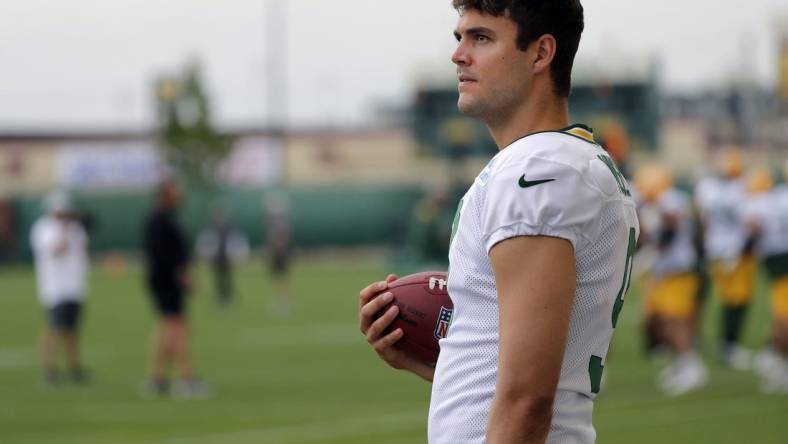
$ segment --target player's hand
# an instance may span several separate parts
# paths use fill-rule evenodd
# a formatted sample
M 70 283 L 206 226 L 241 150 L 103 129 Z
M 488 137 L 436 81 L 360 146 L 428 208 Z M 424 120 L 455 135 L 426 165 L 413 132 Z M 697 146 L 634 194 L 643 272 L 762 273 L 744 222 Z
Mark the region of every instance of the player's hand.
M 392 305 L 381 314 L 380 313 L 393 299 L 393 295 L 385 291 L 390 283 L 396 280 L 397 276 L 392 274 L 387 277 L 385 281 L 376 282 L 369 285 L 360 292 L 359 303 L 359 316 L 360 330 L 366 337 L 367 341 L 381 359 L 395 369 L 408 370 L 431 382 L 434 370 L 429 366 L 408 355 L 394 346 L 403 336 L 403 331 L 399 328 L 387 333 L 387 329 L 396 318 L 399 312 L 399 307 Z

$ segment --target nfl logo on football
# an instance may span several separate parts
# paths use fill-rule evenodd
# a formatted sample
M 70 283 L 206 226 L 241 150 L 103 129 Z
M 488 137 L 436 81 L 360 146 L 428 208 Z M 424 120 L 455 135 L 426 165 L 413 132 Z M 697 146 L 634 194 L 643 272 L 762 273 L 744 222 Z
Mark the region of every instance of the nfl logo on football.
M 438 320 L 436 324 L 435 333 L 435 338 L 439 340 L 444 338 L 447 336 L 448 330 L 451 320 L 453 309 L 449 309 L 445 307 L 441 307 Z

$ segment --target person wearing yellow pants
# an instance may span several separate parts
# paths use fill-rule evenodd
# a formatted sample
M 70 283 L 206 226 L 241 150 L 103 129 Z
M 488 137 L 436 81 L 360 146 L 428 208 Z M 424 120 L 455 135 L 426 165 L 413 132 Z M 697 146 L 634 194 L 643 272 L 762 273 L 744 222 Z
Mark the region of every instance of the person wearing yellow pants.
M 767 258 L 767 264 L 771 260 L 773 264 L 769 273 L 772 278 L 772 282 L 770 294 L 771 303 L 772 321 L 771 347 L 774 353 L 782 357 L 784 364 L 788 356 L 788 252 L 780 255 Z M 785 368 L 785 376 L 784 381 L 781 387 L 783 391 L 788 392 L 788 368 Z
M 784 184 L 772 190 L 772 178 L 769 170 L 758 170 L 750 177 L 749 190 L 754 196 L 745 207 L 745 216 L 748 228 L 755 242 L 755 250 L 761 258 L 770 281 L 770 302 L 772 317 L 772 331 L 769 343 L 757 356 L 755 362 L 755 370 L 761 378 L 761 390 L 767 393 L 788 393 L 788 185 Z
M 677 356 L 693 351 L 694 333 L 691 323 L 697 305 L 696 296 L 700 282 L 697 275 L 692 271 L 685 271 L 662 276 L 652 276 L 646 290 L 646 300 L 647 310 L 659 320 L 661 334 L 671 353 Z
M 755 282 L 756 262 L 748 248 L 747 235 L 741 212 L 741 207 L 747 196 L 743 176 L 744 164 L 742 155 L 738 150 L 723 150 L 717 160 L 717 174 L 700 180 L 694 190 L 696 204 L 704 232 L 704 251 L 711 276 L 722 302 L 719 357 L 722 363 L 729 367 L 740 370 L 750 369 L 751 353 L 739 345 L 748 307 L 753 295 Z
M 732 368 L 739 370 L 748 370 L 750 366 L 750 353 L 745 351 L 739 345 L 747 310 L 754 295 L 755 283 L 758 267 L 757 259 L 747 246 L 744 253 L 735 260 L 719 260 L 711 263 L 711 276 L 722 303 L 721 330 L 722 348 L 720 357 L 722 362 Z
M 697 255 L 693 244 L 694 232 L 690 199 L 672 186 L 672 180 L 668 171 L 658 165 L 651 165 L 642 168 L 636 176 L 635 182 L 640 200 L 639 211 L 642 215 L 641 236 L 646 247 L 656 250 L 656 257 L 650 272 L 650 277 L 646 292 L 647 326 L 656 327 L 661 341 L 666 347 L 672 358 L 670 365 L 661 371 L 658 380 L 659 387 L 669 395 L 679 395 L 700 388 L 706 384 L 708 377 L 707 368 L 694 348 L 697 296 L 700 280 L 694 270 L 697 260 Z

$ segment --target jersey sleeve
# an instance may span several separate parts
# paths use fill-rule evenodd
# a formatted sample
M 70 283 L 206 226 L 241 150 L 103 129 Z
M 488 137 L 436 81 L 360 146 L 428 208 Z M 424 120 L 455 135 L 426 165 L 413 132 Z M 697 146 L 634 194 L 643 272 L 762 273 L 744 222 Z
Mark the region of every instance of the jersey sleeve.
M 593 226 L 604 200 L 603 193 L 589 182 L 577 168 L 548 159 L 532 157 L 507 166 L 492 174 L 486 186 L 486 198 L 482 213 L 482 232 L 485 248 L 488 253 L 497 243 L 510 238 L 522 236 L 546 236 L 566 239 L 571 242 L 575 250 L 582 248 L 593 234 Z M 602 180 L 616 182 L 610 170 L 604 170 L 608 177 Z M 593 174 L 594 167 L 584 173 Z

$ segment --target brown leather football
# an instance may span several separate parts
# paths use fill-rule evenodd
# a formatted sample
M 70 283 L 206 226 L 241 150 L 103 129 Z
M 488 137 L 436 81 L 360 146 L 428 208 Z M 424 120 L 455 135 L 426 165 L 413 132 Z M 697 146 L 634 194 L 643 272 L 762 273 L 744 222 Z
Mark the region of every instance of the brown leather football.
M 391 283 L 388 290 L 394 297 L 392 304 L 399 305 L 399 314 L 389 327 L 389 332 L 401 327 L 404 335 L 397 343 L 397 347 L 424 362 L 432 365 L 436 362 L 440 351 L 438 341 L 447 335 L 453 311 L 453 304 L 449 296 L 447 288 L 447 276 L 445 272 L 422 272 L 403 277 Z M 381 315 L 386 310 L 381 310 Z

